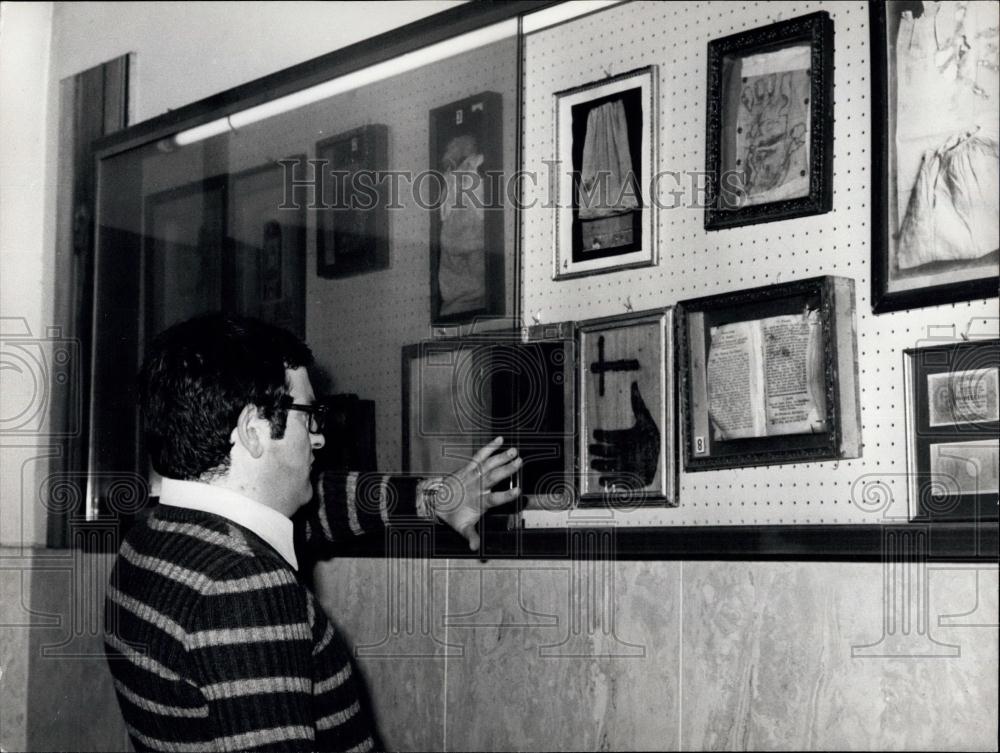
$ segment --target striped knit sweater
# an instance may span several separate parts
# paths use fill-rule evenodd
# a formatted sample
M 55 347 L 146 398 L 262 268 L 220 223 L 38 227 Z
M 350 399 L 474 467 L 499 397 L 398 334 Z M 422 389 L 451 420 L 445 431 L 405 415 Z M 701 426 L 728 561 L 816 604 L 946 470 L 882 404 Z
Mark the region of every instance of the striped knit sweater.
M 158 506 L 130 530 L 120 549 L 108 589 L 105 624 L 106 651 L 122 712 L 136 750 L 186 751 L 267 749 L 280 750 L 369 751 L 380 745 L 346 646 L 310 591 L 300 583 L 294 570 L 274 549 L 249 530 L 218 515 L 176 507 Z M 416 479 L 350 475 L 322 479 L 319 497 L 301 517 L 300 555 L 329 556 L 343 538 L 376 530 L 401 519 L 427 515 L 416 507 L 421 496 Z

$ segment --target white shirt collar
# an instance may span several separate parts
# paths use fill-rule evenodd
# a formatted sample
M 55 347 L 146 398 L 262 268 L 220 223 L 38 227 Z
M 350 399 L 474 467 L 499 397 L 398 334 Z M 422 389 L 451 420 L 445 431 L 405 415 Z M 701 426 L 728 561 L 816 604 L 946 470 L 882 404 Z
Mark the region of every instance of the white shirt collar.
M 276 510 L 234 491 L 205 483 L 163 478 L 159 500 L 161 504 L 205 512 L 221 516 L 250 530 L 270 545 L 297 571 L 298 565 L 294 549 L 293 525 L 291 520 Z

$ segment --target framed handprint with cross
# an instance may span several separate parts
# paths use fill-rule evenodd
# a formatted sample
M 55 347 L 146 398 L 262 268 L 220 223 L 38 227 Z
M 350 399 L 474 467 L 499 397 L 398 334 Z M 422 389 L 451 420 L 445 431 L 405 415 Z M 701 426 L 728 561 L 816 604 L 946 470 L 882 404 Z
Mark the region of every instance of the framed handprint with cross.
M 713 230 L 824 213 L 832 209 L 833 73 L 833 23 L 828 13 L 821 11 L 713 40 L 708 45 L 705 229 Z
M 612 507 L 619 509 L 645 505 L 674 506 L 678 504 L 676 485 L 673 335 L 673 307 L 584 321 L 578 325 L 577 404 L 578 415 L 577 460 L 578 505 L 582 507 Z

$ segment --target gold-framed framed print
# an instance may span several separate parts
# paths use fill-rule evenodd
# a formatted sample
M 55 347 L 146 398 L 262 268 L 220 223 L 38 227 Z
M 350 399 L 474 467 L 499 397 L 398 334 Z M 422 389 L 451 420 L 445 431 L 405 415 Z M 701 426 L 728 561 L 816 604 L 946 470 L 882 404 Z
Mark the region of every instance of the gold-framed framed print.
M 878 313 L 996 296 L 1000 285 L 1000 52 L 997 43 L 1000 3 L 996 0 L 968 3 L 918 3 L 893 1 L 869 3 L 872 61 L 872 311 Z
M 824 10 L 708 42 L 705 230 L 714 230 L 823 213 L 832 210 L 833 144 L 833 22 Z
M 1000 339 L 948 343 L 905 350 L 904 355 L 909 515 L 911 519 L 929 521 L 972 521 L 997 520 L 1000 492 Z
M 578 506 L 583 507 L 677 506 L 674 387 L 673 307 L 647 311 L 590 320 L 578 324 L 577 405 L 577 452 Z
M 563 279 L 627 268 L 656 265 L 657 258 L 655 206 L 649 191 L 656 167 L 658 67 L 649 66 L 556 93 L 555 135 L 558 162 L 554 177 L 556 202 L 555 225 L 554 279 Z

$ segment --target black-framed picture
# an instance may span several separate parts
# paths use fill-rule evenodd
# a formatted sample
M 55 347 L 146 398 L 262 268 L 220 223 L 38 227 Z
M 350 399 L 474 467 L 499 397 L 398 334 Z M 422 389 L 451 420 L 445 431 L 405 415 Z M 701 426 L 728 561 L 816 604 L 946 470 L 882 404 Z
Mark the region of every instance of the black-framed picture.
M 151 338 L 171 325 L 197 315 L 223 308 L 223 281 L 228 271 L 225 254 L 227 231 L 226 176 L 216 176 L 207 179 L 153 193 L 144 202 L 143 235 L 145 279 L 144 288 L 146 339 Z
M 998 296 L 1000 262 L 1000 58 L 997 41 L 998 2 L 948 3 L 870 2 L 872 73 L 872 306 L 875 313 Z
M 678 336 L 684 419 L 685 470 L 690 471 L 860 457 L 861 443 L 854 289 L 853 279 L 826 276 L 695 299 L 678 303 Z
M 832 209 L 833 73 L 833 23 L 826 11 L 821 11 L 710 41 L 708 47 L 706 167 L 707 171 L 705 229 L 714 230 L 823 213 Z
M 324 161 L 325 176 L 323 210 L 319 213 L 317 232 L 317 275 L 329 278 L 344 277 L 389 268 L 389 241 L 387 188 L 384 173 L 387 169 L 388 126 L 381 124 L 371 124 L 345 132 L 319 142 L 316 146 L 316 158 Z
M 433 324 L 456 324 L 484 316 L 503 316 L 505 312 L 504 225 L 502 127 L 502 94 L 495 92 L 483 93 L 433 109 L 430 113 L 430 167 L 435 179 L 428 182 L 431 217 L 430 230 L 430 264 L 431 318 Z
M 516 447 L 523 463 L 515 480 L 524 495 L 562 495 L 572 471 L 572 416 L 567 406 L 572 404 L 572 340 L 559 339 L 525 343 L 508 335 L 488 337 L 437 339 L 402 347 L 402 466 L 404 471 L 437 475 L 460 470 L 479 449 L 497 435 L 505 437 L 506 445 Z
M 601 272 L 657 264 L 655 206 L 647 192 L 656 168 L 658 70 L 655 65 L 646 67 L 556 93 L 557 219 L 553 275 L 556 280 Z
M 1000 339 L 950 343 L 903 351 L 908 441 L 907 445 L 909 509 L 911 519 L 936 521 L 955 520 L 975 521 L 997 520 L 1000 489 Z
M 577 405 L 579 506 L 598 506 L 677 505 L 674 394 L 674 328 L 672 307 L 581 322 L 578 326 L 578 400 Z
M 285 174 L 280 163 L 268 163 L 229 175 L 227 197 L 228 234 L 227 271 L 223 278 L 223 302 L 224 308 L 287 328 L 302 338 L 305 334 L 305 299 L 306 211 L 304 203 L 292 208 L 282 208 L 285 198 Z M 293 155 L 287 159 L 304 163 L 306 155 Z

